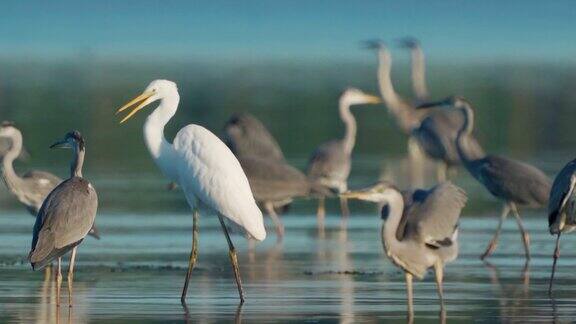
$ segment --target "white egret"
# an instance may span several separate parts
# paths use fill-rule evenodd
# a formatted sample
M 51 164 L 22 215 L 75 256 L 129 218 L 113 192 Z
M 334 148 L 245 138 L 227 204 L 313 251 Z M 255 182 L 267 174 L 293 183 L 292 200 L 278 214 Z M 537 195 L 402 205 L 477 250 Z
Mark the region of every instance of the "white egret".
M 266 234 L 262 214 L 255 202 L 248 180 L 235 156 L 217 136 L 202 126 L 191 124 L 181 129 L 174 139 L 173 143 L 169 143 L 164 136 L 164 127 L 174 115 L 178 107 L 180 97 L 175 83 L 167 80 L 155 80 L 149 84 L 143 93 L 119 109 L 117 113 L 136 105 L 119 123 L 123 123 L 144 107 L 156 101 L 160 101 L 159 105 L 147 118 L 144 124 L 144 134 L 145 142 L 156 164 L 167 177 L 181 187 L 193 212 L 193 240 L 188 269 L 180 301 L 184 304 L 191 274 L 197 258 L 198 224 L 199 211 L 217 214 L 229 246 L 229 254 L 241 302 L 245 300 L 239 271 L 236 251 L 228 233 L 223 216 L 234 222 L 258 241 L 265 240 Z

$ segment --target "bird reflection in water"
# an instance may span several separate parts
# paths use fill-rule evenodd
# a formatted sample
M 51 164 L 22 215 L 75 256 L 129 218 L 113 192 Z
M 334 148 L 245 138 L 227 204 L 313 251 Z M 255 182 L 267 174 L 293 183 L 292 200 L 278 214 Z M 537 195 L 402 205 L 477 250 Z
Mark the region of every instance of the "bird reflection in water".
M 530 295 L 529 284 L 530 286 L 530 266 L 527 260 L 521 270 L 520 284 L 513 282 L 506 285 L 502 285 L 500 272 L 496 266 L 484 260 L 485 267 L 489 270 L 491 283 L 496 290 L 496 294 L 498 295 L 499 307 L 501 314 L 501 318 L 505 319 L 507 318 L 512 319 L 526 316 L 525 311 L 529 309 Z

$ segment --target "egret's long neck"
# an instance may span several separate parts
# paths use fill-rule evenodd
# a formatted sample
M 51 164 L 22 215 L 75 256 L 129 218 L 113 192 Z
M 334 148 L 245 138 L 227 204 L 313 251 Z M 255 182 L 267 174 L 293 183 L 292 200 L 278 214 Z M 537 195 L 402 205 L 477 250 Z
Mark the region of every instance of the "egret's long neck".
M 159 106 L 148 116 L 144 125 L 144 136 L 147 147 L 154 160 L 163 173 L 172 180 L 176 181 L 175 174 L 175 166 L 172 164 L 173 148 L 172 144 L 165 139 L 164 132 L 164 127 L 176 112 L 179 102 L 179 96 L 176 92 L 174 95 L 164 97 L 160 102 Z
M 15 172 L 13 166 L 13 161 L 18 157 L 21 152 L 22 148 L 22 136 L 20 132 L 15 132 L 13 136 L 10 138 L 11 142 L 11 146 L 8 152 L 4 155 L 2 163 L 2 177 L 9 188 L 11 188 L 21 181 L 21 179 Z
M 460 109 L 464 115 L 464 122 L 458 133 L 456 141 L 456 148 L 460 159 L 466 168 L 471 172 L 476 169 L 472 168 L 473 161 L 479 158 L 474 157 L 469 154 L 466 140 L 473 130 L 474 124 L 474 112 L 471 106 L 468 103 L 464 103 L 454 108 Z
M 421 47 L 417 46 L 411 50 L 411 59 L 412 65 L 411 74 L 413 86 L 413 90 L 417 98 L 421 100 L 428 98 L 428 91 L 426 81 L 425 61 L 425 57 Z
M 356 136 L 357 128 L 357 124 L 355 118 L 350 110 L 350 104 L 345 98 L 341 98 L 339 102 L 339 113 L 341 118 L 345 125 L 345 135 L 343 139 L 345 151 L 350 155 L 355 145 Z
M 71 164 L 71 177 L 82 177 L 82 171 L 84 160 L 85 155 L 85 151 L 84 147 L 78 147 L 78 145 L 75 145 L 74 150 L 74 157 Z
M 397 230 L 403 215 L 404 207 L 404 201 L 402 196 L 399 191 L 393 190 L 388 196 L 387 202 L 390 209 L 389 211 L 389 215 L 383 226 L 383 233 L 384 237 L 383 239 L 386 245 L 390 246 L 394 243 L 399 242 L 396 235 Z

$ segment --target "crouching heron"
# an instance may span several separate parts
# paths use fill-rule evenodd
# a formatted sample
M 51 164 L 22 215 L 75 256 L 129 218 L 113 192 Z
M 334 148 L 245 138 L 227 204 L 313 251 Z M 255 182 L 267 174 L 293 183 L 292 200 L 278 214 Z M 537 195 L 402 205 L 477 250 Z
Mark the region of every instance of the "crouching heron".
M 573 231 L 576 227 L 576 199 L 574 189 L 576 185 L 576 159 L 570 162 L 559 172 L 554 181 L 550 193 L 550 198 L 548 204 L 549 230 L 552 235 L 557 235 L 555 250 L 553 256 L 553 263 L 549 287 L 549 293 L 551 293 L 555 271 L 557 261 L 560 255 L 560 247 L 559 245 L 561 233 Z
M 341 195 L 347 198 L 352 198 L 385 204 L 381 211 L 381 216 L 384 221 L 381 231 L 381 239 L 386 254 L 393 263 L 405 271 L 409 316 L 413 314 L 412 291 L 412 285 L 413 275 L 422 280 L 428 268 L 434 267 L 438 293 L 442 309 L 443 309 L 443 273 L 445 264 L 456 259 L 458 252 L 458 222 L 463 208 L 467 201 L 466 193 L 460 188 L 449 182 L 442 183 L 428 190 L 419 189 L 411 192 L 401 192 L 394 186 L 385 182 L 381 182 L 364 190 L 346 192 Z
M 69 302 L 70 308 L 72 304 L 72 290 L 74 269 L 77 247 L 88 234 L 94 223 L 98 204 L 97 193 L 91 184 L 82 177 L 82 170 L 85 153 L 85 143 L 80 133 L 76 131 L 67 133 L 64 139 L 52 145 L 51 148 L 72 148 L 75 156 L 72 160 L 70 177 L 55 188 L 46 198 L 37 216 L 33 232 L 32 247 L 28 258 L 34 270 L 41 269 L 57 258 L 57 305 L 60 305 L 60 287 L 62 282 L 61 265 L 61 257 L 71 250 L 71 255 L 67 280 L 68 284 Z

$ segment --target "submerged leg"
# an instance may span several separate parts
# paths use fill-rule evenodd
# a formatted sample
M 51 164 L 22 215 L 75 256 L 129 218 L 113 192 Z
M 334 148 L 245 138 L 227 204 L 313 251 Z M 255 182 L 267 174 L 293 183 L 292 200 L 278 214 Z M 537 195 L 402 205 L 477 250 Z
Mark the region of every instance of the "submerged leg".
M 218 214 L 219 219 L 223 230 L 227 240 L 229 247 L 229 254 L 230 258 L 233 268 L 235 278 L 240 298 L 240 303 L 244 303 L 244 294 L 240 275 L 237 257 L 236 251 L 234 246 L 231 240 L 227 229 L 221 214 Z
M 69 307 L 72 307 L 72 299 L 73 281 L 73 277 L 74 267 L 77 249 L 77 246 L 73 248 L 71 255 L 70 261 L 67 278 L 68 289 L 69 299 Z
M 198 253 L 197 252 L 198 246 L 197 248 L 198 242 L 198 224 L 199 214 L 198 209 L 195 208 L 193 212 L 193 233 L 192 248 L 189 259 L 189 264 L 182 293 L 181 298 L 181 304 L 185 304 L 186 297 L 190 278 L 196 262 Z
M 60 290 L 62 281 L 61 264 L 61 258 L 60 256 L 57 260 L 57 266 L 56 285 L 56 305 L 59 306 L 60 306 Z
M 523 223 L 518 211 L 517 206 L 513 203 L 511 203 L 511 209 L 516 219 L 519 229 L 521 233 L 525 252 L 525 256 L 527 260 L 530 260 L 530 244 L 529 235 L 525 229 L 523 225 Z
M 348 202 L 347 198 L 341 197 L 340 198 L 340 205 L 341 213 L 343 218 L 348 218 L 350 214 L 349 208 L 348 206 Z
M 274 222 L 276 228 L 277 238 L 278 240 L 282 240 L 285 230 L 284 226 L 282 222 L 274 209 L 273 203 L 267 202 L 263 204 L 266 211 L 266 212 Z
M 554 252 L 553 259 L 553 263 L 550 281 L 549 286 L 549 291 L 548 291 L 551 296 L 552 292 L 552 289 L 555 272 L 557 261 L 560 255 L 559 245 L 560 235 L 562 233 L 558 233 L 557 235 L 555 251 Z
M 437 262 L 434 266 L 435 276 L 440 303 L 441 309 L 444 309 L 444 305 L 443 286 L 443 265 L 441 262 Z
M 413 316 L 414 318 L 413 309 L 413 292 L 412 287 L 413 277 L 411 273 L 406 272 L 405 274 L 406 282 L 407 294 L 408 314 L 408 320 L 411 324 L 413 321 Z
M 481 259 L 483 260 L 487 257 L 493 253 L 497 246 L 499 237 L 501 230 L 502 226 L 510 211 L 510 207 L 508 203 L 504 203 L 503 209 L 502 212 L 497 229 L 487 248 L 483 254 L 482 253 Z

